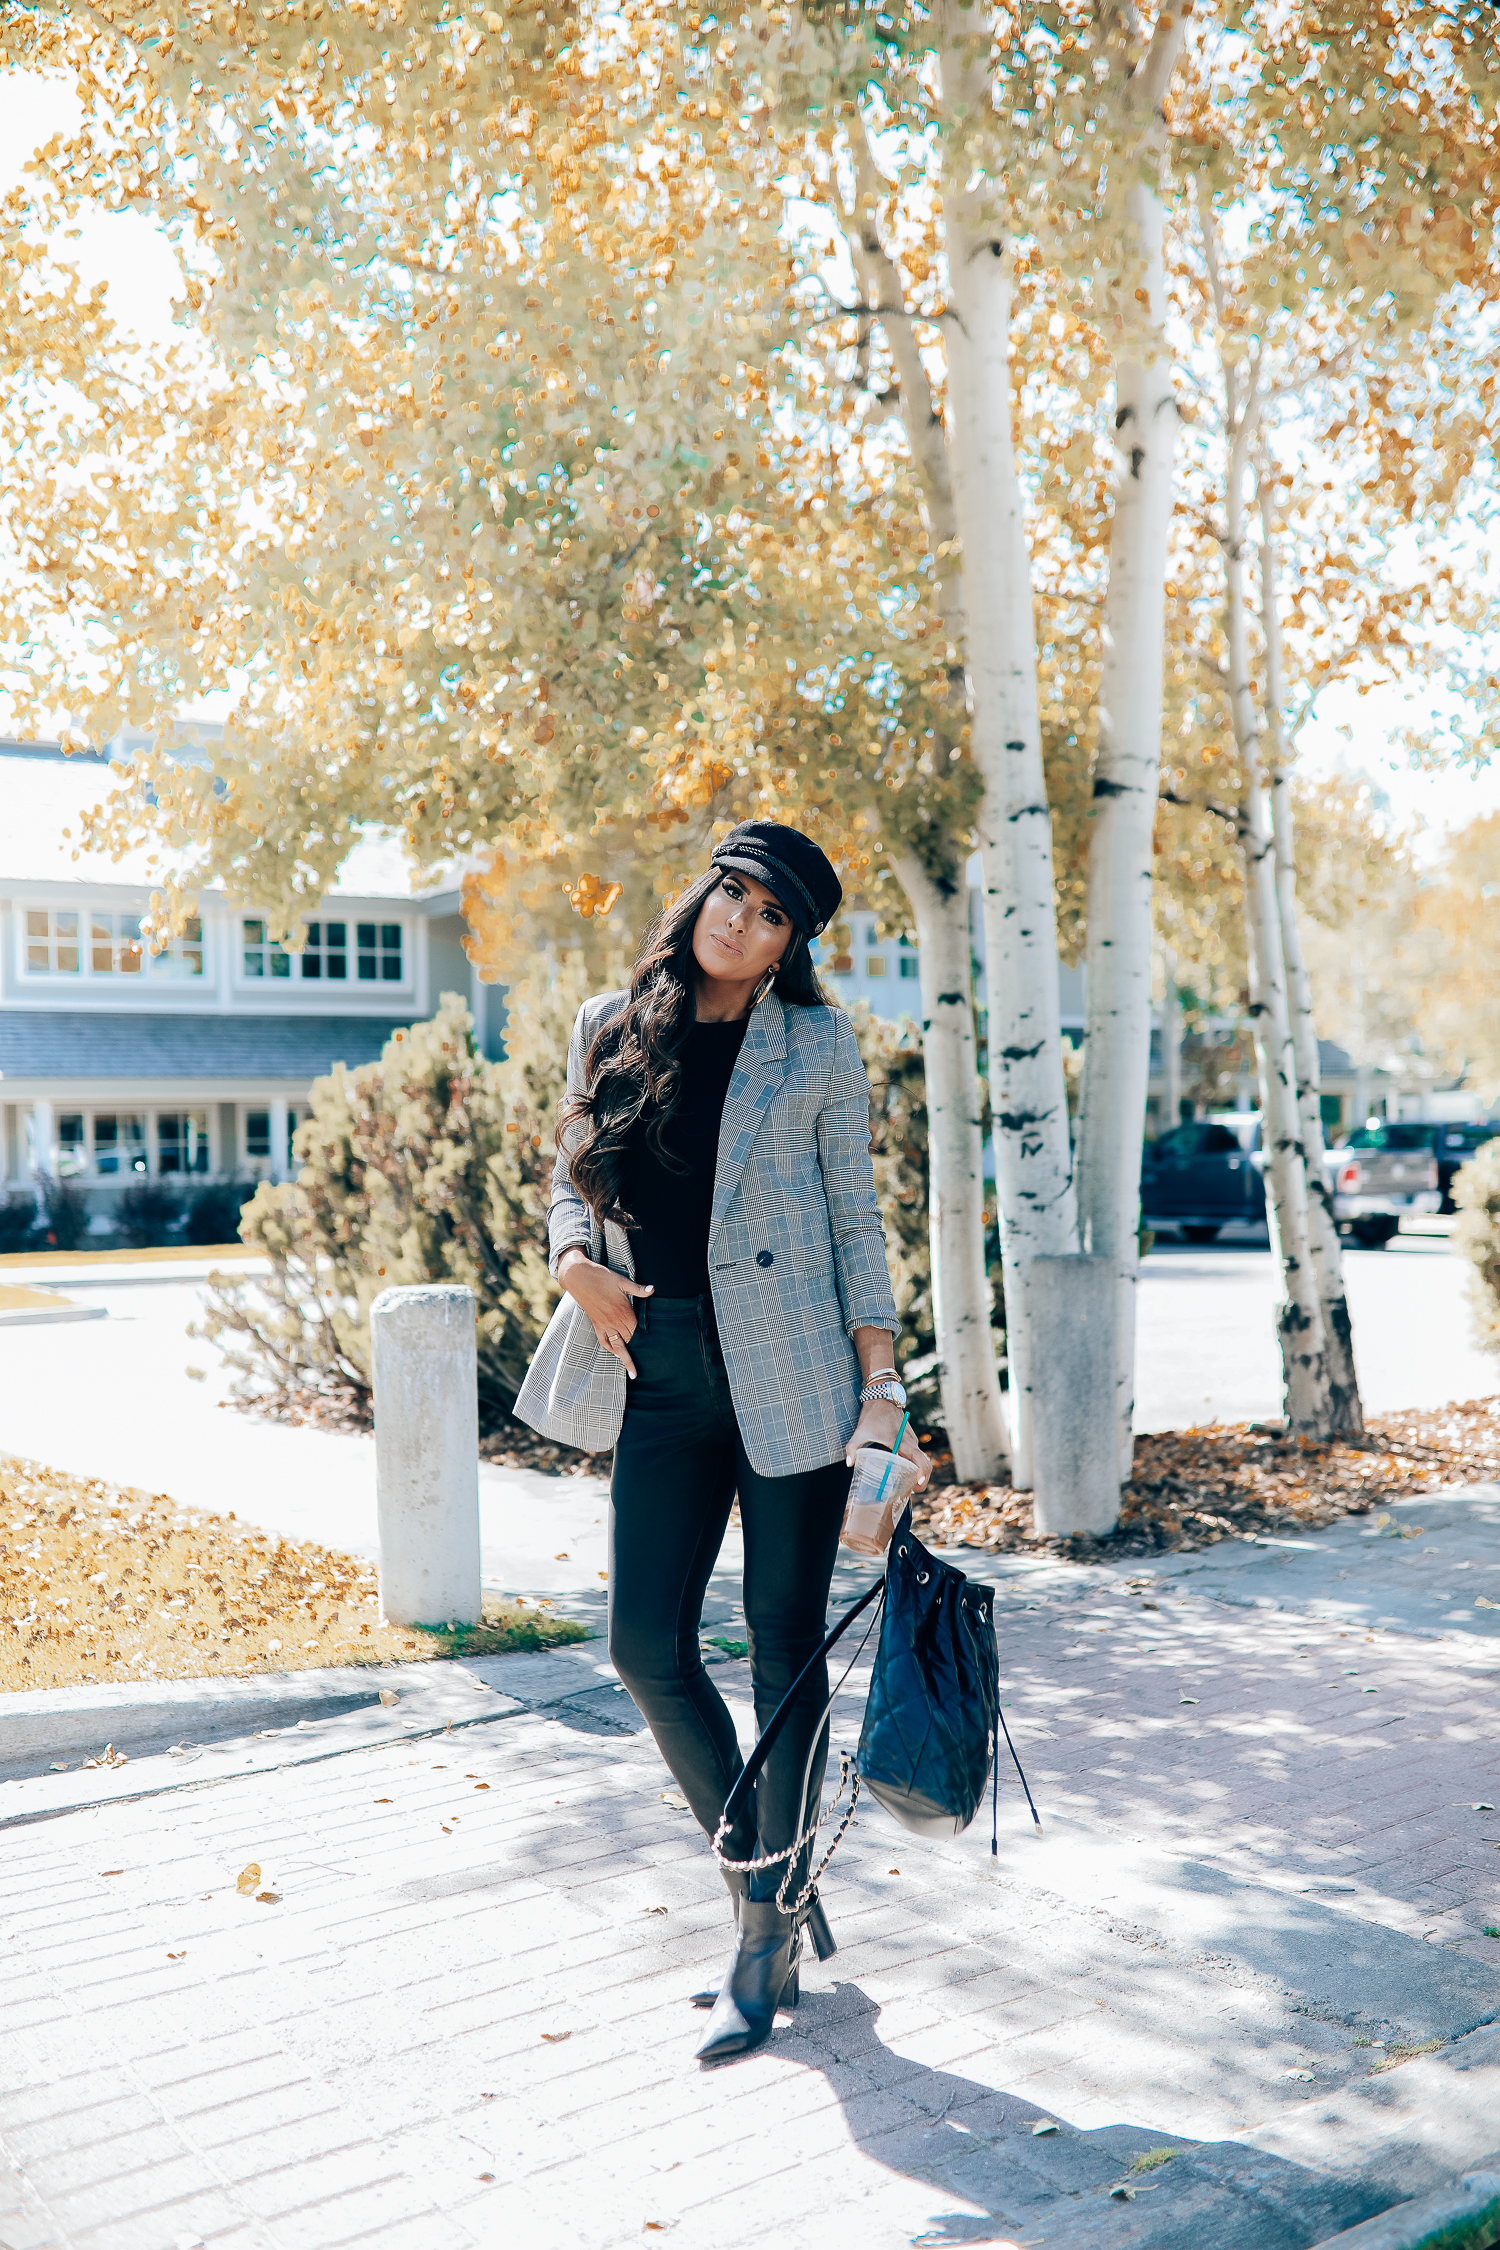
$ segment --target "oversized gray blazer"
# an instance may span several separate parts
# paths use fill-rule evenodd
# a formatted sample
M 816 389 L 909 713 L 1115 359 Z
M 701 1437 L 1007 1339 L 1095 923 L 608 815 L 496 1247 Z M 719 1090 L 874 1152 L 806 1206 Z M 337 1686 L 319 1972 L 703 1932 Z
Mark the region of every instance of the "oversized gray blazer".
M 787 1007 L 771 992 L 752 1015 L 729 1083 L 720 1129 L 708 1251 L 713 1298 L 737 1420 L 751 1464 L 763 1476 L 786 1476 L 839 1460 L 858 1417 L 859 1370 L 849 1334 L 859 1325 L 897 1330 L 869 1149 L 869 1086 L 848 1016 L 827 1006 Z M 599 1347 L 590 1320 L 565 1294 L 537 1348 L 516 1403 L 517 1416 L 554 1441 L 594 1452 L 615 1444 L 625 1409 L 627 1378 L 621 1360 Z M 634 1268 L 623 1229 L 599 1225 L 573 1186 L 561 1147 L 553 1177 L 549 1227 L 550 1264 L 575 1245 L 634 1279 Z M 568 1051 L 567 1092 L 584 1092 L 584 1058 L 600 1025 L 628 996 L 619 992 L 592 997 L 579 1010 Z

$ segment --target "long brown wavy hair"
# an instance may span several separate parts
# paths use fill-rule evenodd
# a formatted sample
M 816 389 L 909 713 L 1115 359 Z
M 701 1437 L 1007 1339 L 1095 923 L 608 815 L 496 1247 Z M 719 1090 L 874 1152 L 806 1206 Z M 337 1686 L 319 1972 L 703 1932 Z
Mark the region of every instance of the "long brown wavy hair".
M 620 1185 L 630 1134 L 644 1116 L 646 1144 L 668 1168 L 686 1170 L 665 1147 L 664 1134 L 679 1101 L 683 1052 L 695 1021 L 693 933 L 702 903 L 721 883 L 725 870 L 712 866 L 655 919 L 643 938 L 633 970 L 628 1002 L 597 1031 L 585 1059 L 586 1094 L 563 1102 L 559 1138 L 578 1123 L 584 1128 L 568 1160 L 572 1183 L 599 1221 L 634 1224 L 619 1202 Z M 828 1005 L 816 976 L 805 934 L 788 921 L 792 936 L 771 987 L 786 1004 L 802 1007 Z

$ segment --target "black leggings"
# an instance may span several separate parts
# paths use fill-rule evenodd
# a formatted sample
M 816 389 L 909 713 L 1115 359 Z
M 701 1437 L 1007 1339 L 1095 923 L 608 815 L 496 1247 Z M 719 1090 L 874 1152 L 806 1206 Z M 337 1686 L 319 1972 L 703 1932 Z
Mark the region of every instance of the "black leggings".
M 646 1301 L 629 1348 L 639 1373 L 631 1380 L 612 1473 L 609 1554 L 609 1652 L 700 1825 L 711 1837 L 742 1762 L 732 1717 L 702 1663 L 699 1638 L 702 1601 L 738 1490 L 744 1545 L 743 1601 L 758 1728 L 764 1726 L 824 1635 L 828 1594 L 850 1474 L 842 1461 L 804 1473 L 771 1479 L 753 1470 L 740 1436 L 709 1298 Z M 786 1846 L 795 1836 L 809 1746 L 820 1733 L 807 1784 L 809 1813 L 817 1804 L 826 1759 L 827 1727 L 818 1727 L 827 1697 L 826 1666 L 819 1666 L 757 1783 L 755 1813 L 759 1852 Z M 741 1860 L 757 1854 L 757 1836 L 748 1821 L 725 1840 L 728 1855 Z M 779 1866 L 754 1885 L 758 1894 L 772 1897 L 783 1870 Z

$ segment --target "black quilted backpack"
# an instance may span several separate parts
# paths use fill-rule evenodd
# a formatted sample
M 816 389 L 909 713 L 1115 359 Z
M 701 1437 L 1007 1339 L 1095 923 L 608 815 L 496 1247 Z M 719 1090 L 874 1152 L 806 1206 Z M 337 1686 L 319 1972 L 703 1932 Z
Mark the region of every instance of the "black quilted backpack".
M 833 1799 L 776 1858 L 788 1867 L 776 1903 L 785 1911 L 800 1912 L 850 1823 L 862 1784 L 904 1827 L 919 1835 L 953 1838 L 968 1829 L 992 1778 L 992 1855 L 998 1848 L 998 1737 L 1003 1732 L 1039 1834 L 1042 1825 L 999 1705 L 997 1648 L 993 1623 L 993 1590 L 932 1556 L 911 1530 L 909 1510 L 896 1525 L 884 1573 L 837 1622 L 768 1722 L 726 1802 L 713 1849 L 723 1863 L 723 1840 L 751 1792 L 803 1682 L 866 1610 L 875 1609 L 860 1644 L 831 1696 L 824 1717 L 878 1622 L 880 1631 L 858 1751 L 841 1753 L 841 1781 Z M 794 1897 L 786 1896 L 799 1856 L 848 1790 L 848 1805 L 827 1852 Z

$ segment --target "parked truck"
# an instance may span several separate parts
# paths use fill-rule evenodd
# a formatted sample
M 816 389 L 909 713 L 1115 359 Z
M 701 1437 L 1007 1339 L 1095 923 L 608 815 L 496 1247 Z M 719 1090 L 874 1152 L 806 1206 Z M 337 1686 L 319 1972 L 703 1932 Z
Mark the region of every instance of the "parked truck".
M 1205 1244 L 1213 1241 L 1228 1227 L 1238 1234 L 1265 1230 L 1265 1191 L 1259 1163 L 1259 1117 L 1253 1113 L 1232 1112 L 1179 1125 L 1144 1147 L 1141 1183 L 1142 1219 L 1147 1227 L 1157 1231 L 1174 1230 L 1188 1243 Z
M 1442 1202 L 1438 1164 L 1433 1145 L 1434 1129 L 1429 1123 L 1374 1121 L 1346 1137 L 1328 1158 L 1334 1213 L 1340 1234 L 1367 1248 L 1382 1248 L 1398 1233 L 1402 1216 L 1438 1213 Z

